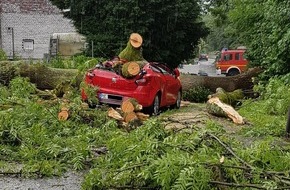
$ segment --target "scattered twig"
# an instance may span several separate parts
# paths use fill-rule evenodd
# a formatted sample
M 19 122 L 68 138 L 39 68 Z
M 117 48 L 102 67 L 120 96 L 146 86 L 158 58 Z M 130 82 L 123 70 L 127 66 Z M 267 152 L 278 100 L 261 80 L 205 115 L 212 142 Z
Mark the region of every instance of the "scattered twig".
M 231 168 L 235 169 L 246 170 L 246 171 L 250 169 L 248 167 L 238 166 L 231 165 L 219 164 L 213 164 L 205 163 L 206 166 L 219 166 L 225 168 Z
M 152 187 L 141 187 L 137 186 L 139 187 L 135 186 L 110 186 L 109 189 L 139 189 L 137 190 L 142 189 L 151 189 L 151 190 L 156 188 Z
M 235 154 L 233 150 L 223 142 L 216 136 L 210 133 L 207 133 L 209 136 L 215 140 L 220 144 L 230 153 L 235 157 L 242 163 L 248 167 L 252 169 L 255 168 L 249 164 L 245 161 Z
M 266 187 L 258 186 L 260 185 L 250 184 L 243 184 L 231 183 L 216 181 L 209 181 L 209 183 L 217 185 L 220 185 L 232 187 L 244 187 L 244 188 L 248 187 L 258 189 L 267 189 Z

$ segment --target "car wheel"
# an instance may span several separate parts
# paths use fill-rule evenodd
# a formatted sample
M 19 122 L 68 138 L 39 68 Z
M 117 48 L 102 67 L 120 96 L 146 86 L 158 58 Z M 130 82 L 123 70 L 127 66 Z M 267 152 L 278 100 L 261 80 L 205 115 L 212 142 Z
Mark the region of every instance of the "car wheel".
M 179 91 L 177 97 L 176 103 L 170 107 L 172 108 L 170 109 L 179 109 L 181 104 L 181 91 Z
M 235 70 L 230 70 L 227 74 L 227 76 L 234 76 L 240 74 L 240 72 L 238 70 L 234 69 Z
M 158 115 L 160 112 L 160 99 L 158 95 L 158 93 L 155 97 L 151 106 L 143 110 L 148 114 L 151 115 Z

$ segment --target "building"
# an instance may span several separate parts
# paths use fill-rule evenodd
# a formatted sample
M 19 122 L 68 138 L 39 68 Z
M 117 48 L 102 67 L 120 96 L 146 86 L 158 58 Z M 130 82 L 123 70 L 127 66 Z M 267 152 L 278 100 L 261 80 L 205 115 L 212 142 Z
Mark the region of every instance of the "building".
M 5 51 L 8 58 L 12 59 L 16 57 L 19 57 L 23 59 L 42 59 L 50 53 L 51 39 L 54 33 L 75 33 L 76 31 L 71 20 L 64 18 L 62 11 L 55 6 L 48 0 L 0 0 L 0 48 Z

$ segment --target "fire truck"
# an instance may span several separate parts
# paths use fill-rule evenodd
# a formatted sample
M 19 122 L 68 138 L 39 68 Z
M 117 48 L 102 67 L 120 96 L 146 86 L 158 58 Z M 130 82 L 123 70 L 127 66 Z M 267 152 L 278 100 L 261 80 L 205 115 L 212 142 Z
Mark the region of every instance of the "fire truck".
M 222 73 L 220 74 L 224 74 L 227 76 L 232 76 L 237 75 L 243 72 L 247 69 L 248 61 L 244 56 L 245 51 L 246 53 L 246 48 L 244 48 L 240 47 L 240 48 L 229 50 L 225 48 L 217 55 L 215 65 L 216 65 L 216 69 L 220 71 Z

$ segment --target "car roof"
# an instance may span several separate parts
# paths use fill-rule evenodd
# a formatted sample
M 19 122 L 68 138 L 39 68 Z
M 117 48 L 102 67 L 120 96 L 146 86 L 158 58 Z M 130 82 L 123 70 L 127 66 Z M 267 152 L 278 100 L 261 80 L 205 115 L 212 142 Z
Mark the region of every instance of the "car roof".
M 247 50 L 240 49 L 236 49 L 234 50 L 222 50 L 222 52 L 227 52 L 231 53 L 236 52 L 245 52 Z

